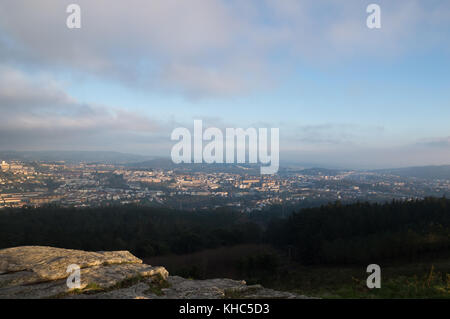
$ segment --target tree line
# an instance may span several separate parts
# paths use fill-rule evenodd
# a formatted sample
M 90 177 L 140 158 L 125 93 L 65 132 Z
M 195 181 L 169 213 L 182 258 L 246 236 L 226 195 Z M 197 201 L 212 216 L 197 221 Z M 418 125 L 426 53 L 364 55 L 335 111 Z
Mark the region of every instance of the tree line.
M 311 208 L 304 208 L 285 217 L 272 213 L 257 213 L 245 214 L 223 209 L 206 212 L 190 212 L 138 206 L 122 206 L 98 208 L 64 208 L 53 206 L 33 208 L 7 209 L 0 211 L 0 248 L 24 245 L 42 245 L 95 251 L 106 250 L 129 250 L 140 258 L 169 254 L 184 254 L 212 248 L 250 243 L 273 245 L 296 261 L 303 264 L 344 264 L 375 263 L 386 260 L 419 260 L 425 254 L 436 256 L 447 256 L 450 248 L 450 200 L 445 198 L 426 198 L 421 200 L 403 201 L 394 201 L 386 203 L 357 203 L 345 205 L 338 202 Z

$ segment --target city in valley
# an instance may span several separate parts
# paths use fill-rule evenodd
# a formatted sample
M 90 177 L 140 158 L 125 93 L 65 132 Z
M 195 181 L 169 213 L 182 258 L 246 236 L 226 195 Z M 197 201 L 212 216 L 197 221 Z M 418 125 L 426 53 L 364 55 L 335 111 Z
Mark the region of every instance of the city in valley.
M 36 207 L 52 204 L 65 207 L 91 207 L 132 204 L 188 210 L 207 210 L 225 207 L 242 212 L 263 211 L 276 207 L 283 209 L 318 205 L 336 201 L 349 202 L 361 201 L 382 202 L 394 199 L 405 199 L 422 198 L 428 196 L 448 196 L 450 188 L 450 178 L 445 175 L 441 178 L 432 178 L 409 176 L 401 170 L 373 170 L 369 171 L 357 170 L 337 170 L 314 168 L 297 168 L 281 167 L 277 175 L 260 175 L 259 170 L 249 166 L 227 165 L 219 169 L 208 169 L 207 165 L 200 166 L 190 165 L 174 165 L 169 168 L 150 168 L 137 165 L 55 161 L 49 162 L 39 161 L 11 160 L 1 161 L 0 180 L 0 208 L 29 206 Z

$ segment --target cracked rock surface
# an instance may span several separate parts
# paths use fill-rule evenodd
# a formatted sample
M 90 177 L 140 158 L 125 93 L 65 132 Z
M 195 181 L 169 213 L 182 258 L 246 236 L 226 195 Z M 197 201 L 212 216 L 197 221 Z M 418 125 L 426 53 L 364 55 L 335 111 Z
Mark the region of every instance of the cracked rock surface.
M 182 299 L 253 298 L 308 298 L 295 294 L 267 289 L 259 285 L 248 286 L 244 281 L 225 279 L 191 280 L 176 276 L 170 276 L 164 267 L 147 265 L 127 251 L 95 252 L 40 246 L 23 246 L 0 250 L 0 299 L 17 298 L 35 299 L 40 298 L 138 299 Z M 67 278 L 71 275 L 67 271 L 67 267 L 73 264 L 77 265 L 81 268 L 80 273 L 81 284 L 77 289 L 69 288 L 67 284 Z

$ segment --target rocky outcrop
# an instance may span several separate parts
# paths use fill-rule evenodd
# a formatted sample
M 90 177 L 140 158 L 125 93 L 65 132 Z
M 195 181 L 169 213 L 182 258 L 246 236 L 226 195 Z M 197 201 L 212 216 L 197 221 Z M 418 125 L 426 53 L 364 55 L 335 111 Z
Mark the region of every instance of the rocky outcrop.
M 176 276 L 170 276 L 164 267 L 147 265 L 127 251 L 99 252 L 94 252 L 38 246 L 24 246 L 0 250 L 0 298 L 104 298 L 123 299 L 134 298 L 150 299 L 171 298 L 175 299 L 184 298 L 307 298 L 291 293 L 271 290 L 258 285 L 248 286 L 245 282 L 228 279 L 190 280 Z M 80 285 L 75 288 L 70 288 L 66 281 L 72 270 L 67 271 L 70 265 L 77 265 L 80 269 Z

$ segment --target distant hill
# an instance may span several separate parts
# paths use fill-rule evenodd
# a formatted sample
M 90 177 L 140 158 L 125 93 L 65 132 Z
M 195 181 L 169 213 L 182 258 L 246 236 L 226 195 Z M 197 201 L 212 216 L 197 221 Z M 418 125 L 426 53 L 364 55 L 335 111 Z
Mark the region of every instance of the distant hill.
M 309 169 L 303 169 L 298 172 L 304 175 L 317 176 L 335 176 L 341 173 L 343 171 L 341 170 L 332 169 L 322 168 L 307 168 Z
M 185 163 L 176 164 L 169 158 L 155 158 L 147 161 L 127 164 L 127 166 L 131 168 L 150 169 L 167 169 L 180 170 L 194 172 L 222 172 L 233 173 L 260 174 L 260 168 L 262 164 L 259 163 L 253 164 L 244 163 L 240 164 L 236 163 L 232 164 L 223 163 L 219 164 L 183 164 Z M 308 175 L 324 175 L 333 176 L 339 174 L 342 170 L 323 168 L 304 168 L 307 167 L 315 167 L 310 164 L 294 164 L 286 162 L 282 162 L 280 166 L 278 174 L 289 174 L 293 172 L 299 172 Z
M 10 160 L 33 161 L 39 161 L 52 162 L 57 161 L 74 162 L 92 162 L 99 163 L 122 164 L 148 160 L 153 157 L 109 151 L 0 151 L 0 160 L 10 161 Z
M 260 170 L 260 164 L 228 164 L 224 163 L 220 164 L 192 164 L 194 163 L 187 164 L 183 163 L 179 164 L 175 164 L 170 158 L 157 158 L 146 161 L 135 163 L 130 163 L 125 166 L 130 168 L 145 169 L 165 169 L 180 170 L 192 172 L 202 172 L 206 173 L 211 172 L 244 173 L 253 174 L 259 174 Z
M 428 166 L 410 167 L 404 168 L 390 169 L 376 170 L 375 172 L 379 173 L 390 174 L 399 176 L 404 177 L 411 177 L 423 179 L 450 179 L 450 165 L 442 165 L 440 166 Z
M 142 161 L 129 163 L 125 165 L 130 168 L 151 169 L 174 169 L 178 167 L 183 166 L 183 164 L 178 165 L 174 163 L 173 162 L 170 158 L 153 158 L 153 159 Z

